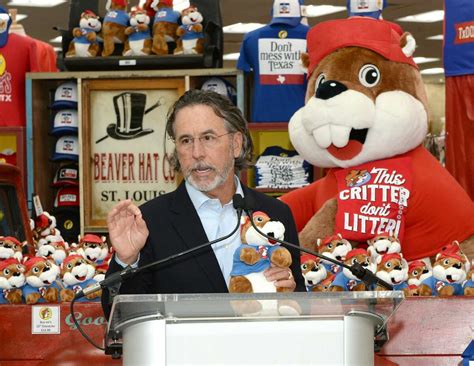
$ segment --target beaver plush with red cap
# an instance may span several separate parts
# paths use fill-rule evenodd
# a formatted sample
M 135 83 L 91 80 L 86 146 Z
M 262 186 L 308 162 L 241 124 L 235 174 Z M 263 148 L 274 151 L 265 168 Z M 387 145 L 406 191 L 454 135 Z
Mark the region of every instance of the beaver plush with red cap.
M 433 256 L 448 242 L 458 240 L 463 251 L 472 259 L 474 252 L 474 204 L 456 181 L 422 145 L 428 129 L 428 106 L 424 87 L 419 70 L 412 57 L 415 47 L 415 39 L 392 22 L 364 17 L 355 17 L 319 23 L 310 30 L 307 37 L 308 53 L 302 57 L 303 64 L 308 68 L 308 85 L 305 105 L 292 116 L 289 125 L 290 140 L 301 156 L 315 166 L 327 168 L 326 176 L 310 185 L 291 192 L 282 197 L 292 210 L 299 231 L 301 245 L 314 251 L 318 239 L 339 233 L 353 244 L 362 243 L 383 232 L 393 232 L 400 240 L 402 253 L 409 260 Z

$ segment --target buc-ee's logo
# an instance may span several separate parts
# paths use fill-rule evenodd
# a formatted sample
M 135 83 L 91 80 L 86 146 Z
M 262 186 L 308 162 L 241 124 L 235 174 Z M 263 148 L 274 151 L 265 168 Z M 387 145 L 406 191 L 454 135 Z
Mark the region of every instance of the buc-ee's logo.
M 40 318 L 45 321 L 50 320 L 52 317 L 52 312 L 51 308 L 47 307 L 44 307 L 40 309 L 39 314 Z
M 348 187 L 358 187 L 363 185 L 370 181 L 371 177 L 371 175 L 368 171 L 364 169 L 365 170 L 352 170 L 347 174 L 345 178 L 347 188 Z
M 455 24 L 455 28 L 456 32 L 454 43 L 456 44 L 460 44 L 474 42 L 474 21 L 469 21 L 471 22 L 467 22 L 459 23 Z

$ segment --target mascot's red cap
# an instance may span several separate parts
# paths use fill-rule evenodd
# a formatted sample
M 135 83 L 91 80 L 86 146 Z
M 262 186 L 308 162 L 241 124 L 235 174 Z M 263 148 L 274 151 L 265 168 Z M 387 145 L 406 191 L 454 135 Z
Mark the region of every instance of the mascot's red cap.
M 17 259 L 13 258 L 11 258 L 1 261 L 0 262 L 0 271 L 2 271 L 7 267 L 13 264 L 20 264 L 20 263 Z
M 452 258 L 464 263 L 465 261 L 465 259 L 460 255 L 456 253 L 441 253 L 438 259 L 451 258 Z
M 31 258 L 27 260 L 24 264 L 26 268 L 26 271 L 30 271 L 33 266 L 40 262 L 44 262 L 48 260 L 44 257 L 31 257 Z
M 92 234 L 86 234 L 81 238 L 80 243 L 82 243 L 86 242 L 102 244 L 103 243 L 100 237 L 96 235 Z
M 61 265 L 62 268 L 68 264 L 66 263 L 68 263 L 76 259 L 83 259 L 83 257 L 77 254 L 74 254 L 67 257 L 66 257 Z
M 414 268 L 419 267 L 425 267 L 426 265 L 426 263 L 424 261 L 420 260 L 416 260 L 414 261 L 409 263 L 409 272 L 411 272 Z
M 334 240 L 342 240 L 342 238 L 339 234 L 335 234 L 335 235 L 330 236 L 324 239 L 323 244 L 326 245 L 330 243 Z
M 89 10 L 85 10 L 81 15 L 81 18 L 87 16 L 85 15 L 91 16 L 95 18 L 97 18 L 97 16 L 93 11 Z
M 382 264 L 383 264 L 393 259 L 396 259 L 401 260 L 401 258 L 400 254 L 396 253 L 389 253 L 391 254 L 386 254 L 382 256 L 381 263 Z
M 305 254 L 300 257 L 301 264 L 302 264 L 310 260 L 317 262 L 320 260 L 315 256 L 310 254 Z
M 351 250 L 347 253 L 346 258 L 346 260 L 358 255 L 363 255 L 368 256 L 368 254 L 366 250 L 361 248 L 357 248 L 352 250 Z
M 418 68 L 412 57 L 407 57 L 402 51 L 400 46 L 401 28 L 396 24 L 383 20 L 379 20 L 368 17 L 351 17 L 353 18 L 332 20 L 319 23 L 310 29 L 307 35 L 307 45 L 310 62 L 308 69 L 308 76 L 311 74 L 322 59 L 337 49 L 345 47 L 355 46 L 369 49 L 392 61 L 406 63 Z
M 6 241 L 10 241 L 17 245 L 21 247 L 22 245 L 16 238 L 11 236 L 6 236 L 8 237 L 0 237 L 0 240 Z

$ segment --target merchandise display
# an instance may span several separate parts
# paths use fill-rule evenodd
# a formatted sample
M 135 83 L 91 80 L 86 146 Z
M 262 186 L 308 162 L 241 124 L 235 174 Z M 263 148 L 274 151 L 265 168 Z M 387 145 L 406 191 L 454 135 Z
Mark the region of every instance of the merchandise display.
M 366 354 L 374 355 L 374 366 L 397 364 L 467 364 L 474 359 L 474 342 L 468 320 L 474 293 L 474 167 L 470 157 L 473 107 L 474 37 L 473 0 L 444 1 L 444 8 L 434 3 L 429 10 L 443 12 L 443 76 L 428 76 L 421 57 L 434 58 L 436 41 L 417 46 L 415 37 L 435 36 L 408 18 L 406 7 L 427 10 L 415 0 L 393 4 L 385 0 L 335 0 L 329 6 L 302 0 L 273 0 L 269 2 L 242 2 L 238 14 L 234 2 L 211 0 L 68 0 L 66 17 L 55 20 L 61 40 L 39 41 L 27 35 L 15 10 L 0 7 L 0 167 L 18 164 L 21 182 L 13 187 L 0 173 L 0 315 L 0 344 L 16 344 L 1 351 L 0 364 L 118 364 L 143 345 L 133 344 L 125 330 L 150 320 L 170 327 L 206 325 L 185 339 L 202 338 L 217 316 L 218 334 L 226 344 L 241 325 L 250 325 L 252 340 L 270 329 L 300 322 L 323 324 L 318 347 L 329 348 L 335 328 L 364 314 L 363 321 L 373 321 Z M 250 134 L 232 131 L 235 115 L 215 114 L 224 119 L 224 132 L 194 130 L 170 138 L 169 110 L 184 92 L 195 89 L 217 92 L 242 110 Z M 210 160 L 220 158 L 221 143 L 232 143 L 235 160 L 235 142 L 252 145 L 251 162 L 236 173 L 244 196 L 227 204 L 211 198 L 199 207 L 193 194 L 213 198 L 224 176 Z M 134 203 L 117 216 L 134 220 L 140 234 L 149 238 L 138 257 L 120 254 L 124 246 L 139 247 L 130 232 L 114 232 L 113 206 Z M 218 175 L 208 191 L 175 166 L 188 151 L 193 162 L 191 176 Z M 182 261 L 207 277 L 174 276 L 168 261 Z M 156 296 L 160 314 L 147 314 L 148 301 L 127 304 L 147 291 Z M 279 222 L 248 192 L 257 192 L 263 203 L 286 204 Z M 214 207 L 237 212 L 235 223 L 220 216 L 219 227 L 209 217 Z M 184 239 L 182 244 L 169 239 L 160 255 L 150 243 L 165 238 L 167 231 Z M 196 243 L 211 239 L 209 225 L 219 239 L 194 254 Z M 282 243 L 286 234 L 288 241 L 313 251 L 313 255 Z M 439 344 L 453 328 L 455 333 L 443 351 Z M 108 322 L 122 322 L 120 332 L 107 328 Z M 314 364 L 302 358 L 295 353 L 294 364 Z M 194 232 L 198 215 L 205 232 Z M 181 210 L 189 220 L 171 220 Z M 157 209 L 145 203 L 159 196 Z M 192 282 L 194 292 L 179 293 Z M 133 317 L 141 311 L 144 321 L 139 324 Z M 435 317 L 443 327 L 428 327 Z M 178 363 L 168 353 L 164 363 Z M 151 265 L 150 252 L 159 263 Z M 109 304 L 115 315 L 108 319 Z M 232 225 L 235 229 L 232 235 L 225 233 Z M 276 353 L 290 350 L 290 343 Z
M 290 189 L 302 187 L 308 185 L 311 181 L 311 176 L 312 166 L 294 151 L 290 151 L 277 146 L 272 146 L 265 149 L 261 155 L 257 159 L 255 166 L 256 179 L 255 186 L 259 188 Z

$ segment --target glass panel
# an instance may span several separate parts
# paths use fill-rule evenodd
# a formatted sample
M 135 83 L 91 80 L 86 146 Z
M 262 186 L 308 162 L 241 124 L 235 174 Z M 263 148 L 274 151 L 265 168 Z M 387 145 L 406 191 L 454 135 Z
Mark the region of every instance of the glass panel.
M 152 319 L 165 319 L 170 322 L 175 322 L 233 320 L 239 321 L 246 320 L 293 318 L 340 318 L 352 311 L 361 311 L 380 315 L 387 321 L 388 317 L 397 309 L 404 297 L 403 292 L 397 291 L 381 291 L 377 292 L 327 292 L 315 293 L 229 294 L 165 294 L 143 295 L 120 295 L 115 298 L 112 310 L 112 321 L 109 325 L 109 330 L 118 330 L 130 323 Z

